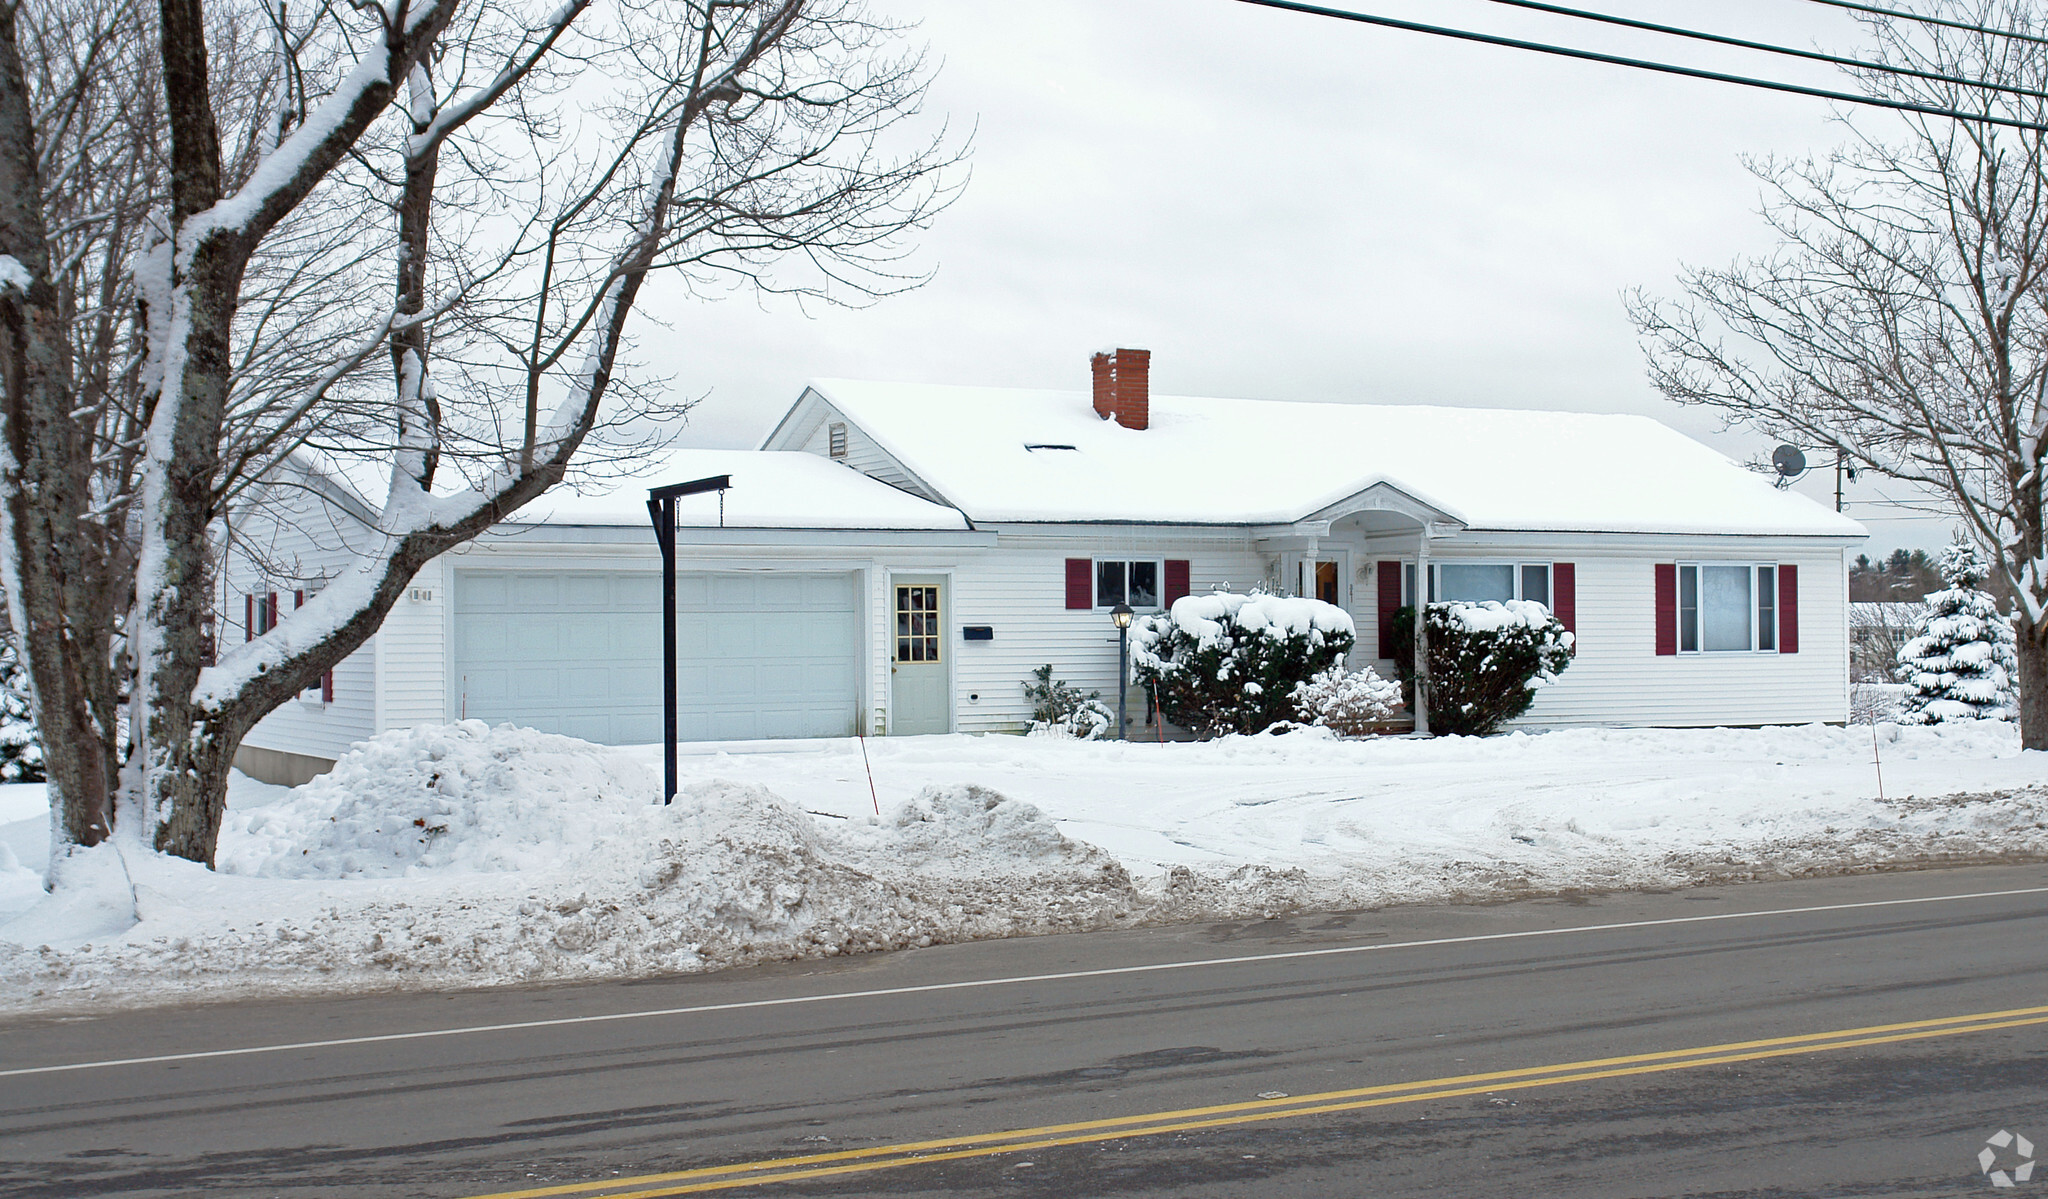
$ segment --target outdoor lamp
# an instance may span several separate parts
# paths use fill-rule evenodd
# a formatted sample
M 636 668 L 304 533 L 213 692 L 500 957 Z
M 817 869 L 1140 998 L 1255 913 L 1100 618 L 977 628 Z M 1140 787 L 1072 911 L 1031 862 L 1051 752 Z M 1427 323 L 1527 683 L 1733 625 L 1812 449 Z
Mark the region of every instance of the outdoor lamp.
M 1126 739 L 1125 715 L 1128 672 L 1128 631 L 1133 621 L 1134 611 L 1125 603 L 1120 602 L 1112 609 L 1111 618 L 1119 634 L 1119 673 L 1118 684 L 1117 731 L 1118 739 Z

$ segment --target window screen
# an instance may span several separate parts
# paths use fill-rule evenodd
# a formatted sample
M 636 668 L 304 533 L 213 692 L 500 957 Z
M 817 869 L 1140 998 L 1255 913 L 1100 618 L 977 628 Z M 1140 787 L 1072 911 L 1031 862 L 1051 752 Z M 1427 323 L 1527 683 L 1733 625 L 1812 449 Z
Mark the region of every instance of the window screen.
M 1504 602 L 1515 599 L 1515 566 L 1499 564 L 1445 563 L 1438 567 L 1440 594 L 1434 598 L 1439 601 L 1465 601 L 1470 602 L 1493 601 Z
M 1700 569 L 1700 648 L 1706 652 L 1745 651 L 1752 649 L 1752 568 L 1748 566 L 1702 565 Z

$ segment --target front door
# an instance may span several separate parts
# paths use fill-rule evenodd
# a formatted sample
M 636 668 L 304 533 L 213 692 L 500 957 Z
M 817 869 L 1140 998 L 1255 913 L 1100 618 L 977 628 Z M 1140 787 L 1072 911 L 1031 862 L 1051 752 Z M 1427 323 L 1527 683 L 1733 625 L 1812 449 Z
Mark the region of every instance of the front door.
M 916 578 L 897 576 L 891 578 L 894 612 L 890 718 L 888 728 L 891 734 L 949 733 L 951 709 L 944 625 L 944 581 L 938 578 Z
M 1315 562 L 1314 577 L 1314 597 L 1322 602 L 1336 606 L 1342 606 L 1340 565 L 1337 561 L 1323 560 Z

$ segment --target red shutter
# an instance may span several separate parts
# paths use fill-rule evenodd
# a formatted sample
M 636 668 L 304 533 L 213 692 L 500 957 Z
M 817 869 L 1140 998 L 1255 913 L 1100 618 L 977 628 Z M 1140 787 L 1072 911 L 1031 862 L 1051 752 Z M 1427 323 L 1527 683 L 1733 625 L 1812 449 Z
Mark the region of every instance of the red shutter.
M 245 641 L 253 640 L 255 623 L 255 597 L 253 593 L 245 593 Z
M 266 631 L 274 629 L 278 626 L 280 618 L 280 610 L 277 592 L 267 593 L 267 610 Z
M 1065 560 L 1065 607 L 1070 610 L 1085 610 L 1093 608 L 1093 564 L 1091 559 L 1079 558 L 1070 558 Z
M 1776 569 L 1778 584 L 1778 639 L 1779 653 L 1798 653 L 1799 641 L 1797 570 L 1796 565 L 1779 565 Z
M 1164 562 L 1164 604 L 1169 606 L 1175 601 L 1191 594 L 1191 573 L 1189 560 L 1169 560 Z
M 295 609 L 303 607 L 305 600 L 305 592 L 302 590 L 295 590 Z
M 1655 654 L 1660 655 L 1675 655 L 1678 651 L 1678 605 L 1677 566 L 1672 563 L 1659 563 L 1654 566 L 1655 588 Z
M 1377 598 L 1378 658 L 1391 659 L 1395 657 L 1393 621 L 1401 600 L 1403 565 L 1398 561 L 1379 561 L 1376 566 L 1377 580 Z
M 1568 631 L 1576 633 L 1576 610 L 1575 563 L 1552 563 L 1552 589 L 1553 613 Z
M 334 699 L 334 673 L 330 670 L 323 674 L 321 683 L 322 703 L 332 703 Z

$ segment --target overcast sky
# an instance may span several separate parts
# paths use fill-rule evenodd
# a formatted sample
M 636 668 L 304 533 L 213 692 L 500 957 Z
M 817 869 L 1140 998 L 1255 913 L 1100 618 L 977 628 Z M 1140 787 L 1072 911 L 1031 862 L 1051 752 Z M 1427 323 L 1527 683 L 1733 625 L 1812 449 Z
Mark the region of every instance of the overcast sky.
M 669 327 L 641 326 L 640 363 L 703 396 L 683 440 L 702 446 L 754 446 L 812 376 L 1085 389 L 1090 351 L 1120 345 L 1151 349 L 1156 393 L 1340 401 L 1647 412 L 1739 458 L 1755 455 L 1769 443 L 1723 432 L 1715 415 L 1665 404 L 1649 387 L 1621 294 L 1634 286 L 1669 295 L 1682 263 L 1716 264 L 1769 247 L 1743 155 L 1820 153 L 1847 139 L 1829 102 L 1463 43 L 1214 0 L 876 0 L 879 10 L 920 24 L 914 35 L 941 65 L 927 115 L 975 132 L 971 184 L 921 241 L 920 262 L 938 271 L 929 286 L 860 311 L 821 309 L 746 294 L 693 299 L 673 287 L 651 289 L 641 304 Z M 1514 10 L 1485 0 L 1373 0 L 1353 7 L 1391 16 L 1838 88 L 1846 81 L 1829 69 Z M 1604 11 L 1757 39 L 1852 53 L 1865 44 L 1858 25 L 1813 0 L 1603 0 Z M 1915 519 L 1880 500 L 1901 486 L 1852 486 L 1849 511 L 1873 530 L 1869 552 L 1946 543 L 1946 522 Z M 1832 503 L 1833 471 L 1815 469 L 1799 489 Z M 1858 126 L 1878 131 L 1893 117 L 1863 109 Z

